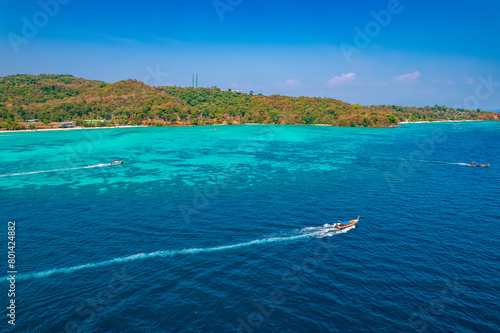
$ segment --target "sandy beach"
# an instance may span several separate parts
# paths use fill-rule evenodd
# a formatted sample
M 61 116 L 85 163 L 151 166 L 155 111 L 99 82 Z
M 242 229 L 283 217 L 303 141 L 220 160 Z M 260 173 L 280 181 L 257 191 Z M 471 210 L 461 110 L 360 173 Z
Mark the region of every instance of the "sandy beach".
M 35 132 L 58 131 L 86 130 L 107 129 L 132 128 L 145 127 L 150 127 L 152 126 L 136 125 L 131 126 L 119 126 L 97 127 L 85 127 L 63 128 L 46 129 L 32 130 L 12 130 L 0 131 L 0 134 L 5 133 L 30 133 Z M 439 121 L 425 121 L 405 122 L 401 122 L 397 125 L 406 124 L 431 123 L 438 123 L 451 122 L 455 123 L 462 122 L 466 122 L 489 121 L 487 120 L 443 120 Z M 201 126 L 224 126 L 228 124 L 210 124 L 208 125 L 198 125 Z M 241 124 L 244 125 L 277 125 L 275 124 L 257 124 L 252 123 L 248 124 Z M 333 125 L 327 124 L 314 124 L 311 126 L 331 126 Z M 182 125 L 178 126 L 164 126 L 167 127 L 185 127 Z M 184 126 L 190 126 L 189 124 Z
M 110 129 L 127 128 L 148 127 L 150 126 L 135 125 L 133 126 L 119 126 L 97 127 L 85 127 L 63 128 L 44 129 L 34 130 L 14 130 L 0 131 L 0 135 L 2 133 L 26 133 L 36 132 L 57 131 L 62 131 L 83 130 L 87 130 L 106 129 Z
M 462 122 L 467 122 L 484 121 L 489 121 L 487 120 L 442 120 L 438 121 L 424 121 L 406 122 L 401 122 L 397 124 L 407 124 L 424 123 L 438 123 L 451 122 L 455 123 Z

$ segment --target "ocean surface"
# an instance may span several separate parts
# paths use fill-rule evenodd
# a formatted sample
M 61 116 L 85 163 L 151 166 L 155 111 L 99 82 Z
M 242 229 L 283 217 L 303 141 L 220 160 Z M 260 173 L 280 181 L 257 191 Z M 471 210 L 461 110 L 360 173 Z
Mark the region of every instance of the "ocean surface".
M 0 133 L 0 229 L 3 263 L 0 303 L 4 310 L 0 328 L 2 332 L 426 332 L 500 332 L 500 122 L 461 122 L 455 123 L 405 124 L 398 128 L 341 128 L 317 126 L 215 126 L 172 128 L 129 128 L 19 133 Z M 16 327 L 8 324 L 7 241 L 8 221 L 16 221 Z M 360 217 L 358 226 L 339 232 L 327 227 Z M 489 168 L 470 167 L 471 162 L 492 163 Z M 108 166 L 110 161 L 125 159 L 124 165 Z

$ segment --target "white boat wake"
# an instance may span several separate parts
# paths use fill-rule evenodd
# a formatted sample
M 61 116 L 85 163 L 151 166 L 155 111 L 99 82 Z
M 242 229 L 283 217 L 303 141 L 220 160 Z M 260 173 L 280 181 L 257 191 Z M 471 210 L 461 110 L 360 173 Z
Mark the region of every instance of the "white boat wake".
M 414 160 L 415 162 L 432 163 L 441 164 L 458 165 L 467 166 L 471 166 L 471 164 L 469 163 L 451 162 L 436 161 L 424 160 Z
M 86 169 L 102 167 L 110 166 L 109 162 L 106 164 L 100 164 L 88 166 L 72 168 L 60 169 L 48 170 L 19 173 L 9 174 L 0 175 L 0 177 L 10 177 L 26 175 L 38 174 L 45 173 L 58 172 L 76 170 L 82 169 Z
M 160 257 L 165 258 L 180 255 L 207 253 L 230 250 L 258 245 L 273 243 L 294 241 L 316 237 L 330 237 L 337 234 L 344 233 L 355 227 L 339 230 L 334 230 L 332 225 L 325 224 L 323 227 L 318 227 L 306 228 L 296 232 L 296 235 L 287 237 L 270 237 L 237 244 L 204 248 L 193 248 L 177 250 L 166 250 L 147 253 L 141 253 L 93 263 L 89 263 L 65 268 L 55 268 L 48 270 L 38 272 L 18 274 L 17 279 L 22 280 L 36 279 L 48 277 L 56 274 L 71 273 L 86 269 L 97 268 L 144 259 Z M 3 277 L 4 282 L 7 277 Z

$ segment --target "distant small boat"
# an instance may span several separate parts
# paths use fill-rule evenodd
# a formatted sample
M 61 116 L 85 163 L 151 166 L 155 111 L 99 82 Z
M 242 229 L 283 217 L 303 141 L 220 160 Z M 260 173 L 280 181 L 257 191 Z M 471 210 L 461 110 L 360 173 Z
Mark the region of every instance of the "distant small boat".
M 478 164 L 474 162 L 473 162 L 469 165 L 476 167 L 485 167 L 487 168 L 491 165 L 489 164 Z
M 114 161 L 110 163 L 110 165 L 114 165 L 123 164 L 124 163 L 124 159 L 120 161 Z
M 358 223 L 360 216 L 357 216 L 359 217 L 355 220 L 352 220 L 347 223 L 348 224 L 337 223 L 333 225 L 334 229 L 336 230 L 340 230 L 352 227 L 353 226 L 357 223 Z

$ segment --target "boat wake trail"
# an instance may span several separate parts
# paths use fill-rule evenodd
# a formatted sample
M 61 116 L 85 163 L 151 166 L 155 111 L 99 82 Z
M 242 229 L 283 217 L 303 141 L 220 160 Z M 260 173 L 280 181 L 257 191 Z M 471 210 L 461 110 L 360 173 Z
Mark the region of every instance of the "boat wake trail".
M 164 258 L 182 255 L 209 253 L 236 249 L 265 244 L 283 242 L 289 242 L 316 237 L 330 237 L 336 234 L 347 232 L 351 228 L 338 231 L 332 230 L 332 226 L 326 224 L 322 227 L 305 228 L 294 233 L 295 235 L 287 237 L 272 237 L 245 242 L 237 244 L 204 248 L 195 248 L 176 250 L 166 250 L 148 253 L 141 253 L 128 256 L 120 257 L 100 262 L 84 264 L 76 266 L 64 268 L 56 268 L 39 272 L 20 274 L 17 276 L 18 280 L 28 280 L 48 277 L 56 274 L 71 273 L 86 269 L 97 268 L 144 259 L 160 257 Z M 7 277 L 3 277 L 4 282 Z
M 424 162 L 431 163 L 442 164 L 457 165 L 470 166 L 470 163 L 458 163 L 450 162 L 434 161 L 421 161 Z
M 86 169 L 102 167 L 110 166 L 109 162 L 108 164 L 100 164 L 82 167 L 59 169 L 51 170 L 37 171 L 20 173 L 0 175 L 0 177 L 10 177 L 28 175 L 45 173 L 58 172 L 76 170 L 82 169 Z
M 443 164 L 454 165 L 471 166 L 471 164 L 469 163 L 451 162 L 436 161 L 422 160 L 414 160 L 415 162 L 428 163 Z

